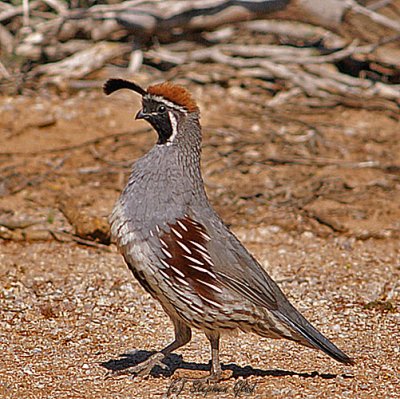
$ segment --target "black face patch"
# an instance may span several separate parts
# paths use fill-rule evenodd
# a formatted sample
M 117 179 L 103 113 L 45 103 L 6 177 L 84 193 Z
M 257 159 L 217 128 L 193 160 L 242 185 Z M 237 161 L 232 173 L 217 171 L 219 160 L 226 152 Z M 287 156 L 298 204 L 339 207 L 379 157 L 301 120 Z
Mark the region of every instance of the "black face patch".
M 167 106 L 159 102 L 153 101 L 143 101 L 143 107 L 142 111 L 145 116 L 144 119 L 148 121 L 156 131 L 158 134 L 158 139 L 157 144 L 165 144 L 172 135 L 173 131 L 169 115 Z

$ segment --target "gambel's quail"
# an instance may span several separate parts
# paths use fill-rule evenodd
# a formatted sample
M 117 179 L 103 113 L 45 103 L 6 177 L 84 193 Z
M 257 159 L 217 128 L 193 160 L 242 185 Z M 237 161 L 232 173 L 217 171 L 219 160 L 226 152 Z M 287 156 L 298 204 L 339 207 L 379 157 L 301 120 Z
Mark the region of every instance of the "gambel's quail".
M 142 108 L 136 115 L 136 119 L 143 119 L 150 123 L 158 135 L 157 144 L 143 157 L 136 161 L 128 182 L 114 208 L 110 218 L 112 235 L 128 266 L 144 289 L 159 302 L 174 324 L 175 340 L 166 347 L 131 369 L 132 374 L 145 375 L 156 365 L 164 365 L 161 361 L 164 357 L 190 341 L 192 328 L 200 329 L 205 333 L 211 345 L 211 373 L 207 380 L 217 380 L 221 378 L 221 368 L 219 358 L 219 346 L 220 334 L 226 331 L 237 329 L 270 338 L 285 338 L 309 347 L 321 350 L 336 360 L 345 364 L 353 364 L 353 360 L 344 353 L 318 331 L 294 308 L 274 281 L 232 233 L 212 208 L 206 195 L 200 169 L 201 133 L 199 110 L 190 93 L 183 87 L 167 82 L 150 86 L 145 90 L 135 83 L 120 79 L 109 79 L 104 86 L 104 92 L 108 95 L 120 89 L 131 89 L 142 96 Z

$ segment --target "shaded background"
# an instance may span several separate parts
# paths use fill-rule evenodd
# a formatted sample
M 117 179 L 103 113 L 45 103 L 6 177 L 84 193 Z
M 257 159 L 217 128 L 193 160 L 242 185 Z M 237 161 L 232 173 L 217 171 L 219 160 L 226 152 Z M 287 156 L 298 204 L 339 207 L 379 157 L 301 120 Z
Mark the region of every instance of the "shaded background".
M 311 1 L 189 1 L 72 2 L 44 1 L 0 2 L 0 310 L 0 393 L 5 397 L 99 397 L 159 397 L 166 393 L 171 380 L 157 373 L 149 379 L 105 378 L 109 367 L 123 368 L 136 360 L 131 350 L 151 351 L 160 348 L 172 337 L 173 330 L 165 314 L 135 282 L 109 239 L 107 217 L 128 176 L 132 162 L 151 148 L 156 136 L 146 124 L 132 120 L 140 104 L 136 94 L 124 91 L 106 99 L 100 89 L 107 77 L 131 78 L 144 86 L 168 78 L 191 89 L 200 106 L 204 130 L 203 169 L 207 193 L 220 214 L 277 281 L 302 312 L 358 362 L 354 368 L 341 366 L 320 354 L 292 344 L 241 334 L 223 339 L 222 362 L 234 377 L 222 383 L 229 391 L 213 396 L 232 397 L 235 381 L 243 379 L 256 386 L 254 397 L 399 397 L 400 199 L 399 68 L 400 1 L 326 1 L 322 10 Z M 175 377 L 207 373 L 209 350 L 202 334 L 195 334 L 192 343 L 171 358 Z M 188 385 L 178 397 L 194 397 Z

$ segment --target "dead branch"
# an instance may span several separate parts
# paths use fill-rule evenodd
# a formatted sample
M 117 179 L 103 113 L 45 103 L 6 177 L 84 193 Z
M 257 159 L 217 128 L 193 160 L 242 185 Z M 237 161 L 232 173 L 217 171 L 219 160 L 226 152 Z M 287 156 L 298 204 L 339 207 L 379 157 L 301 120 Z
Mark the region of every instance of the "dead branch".
M 400 32 L 400 22 L 391 19 L 368 8 L 364 7 L 359 4 L 354 0 L 345 0 L 344 2 L 349 9 L 356 13 L 367 16 L 369 18 L 374 22 L 378 23 L 397 32 Z
M 2 47 L 27 60 L 38 63 L 26 77 L 19 75 L 20 79 L 33 85 L 43 81 L 64 88 L 89 86 L 81 81 L 113 60 L 122 61 L 131 73 L 137 72 L 145 62 L 162 70 L 191 65 L 186 70 L 186 78 L 200 83 L 217 82 L 242 82 L 247 78 L 258 78 L 258 86 L 270 91 L 282 90 L 290 94 L 283 94 L 270 102 L 270 106 L 281 104 L 283 100 L 301 96 L 308 101 L 329 106 L 336 104 L 356 104 L 361 107 L 382 100 L 389 103 L 389 109 L 397 109 L 400 103 L 399 92 L 398 52 L 391 51 L 398 36 L 378 37 L 376 41 L 365 44 L 365 35 L 348 36 L 346 32 L 360 31 L 351 22 L 351 16 L 361 15 L 375 24 L 400 32 L 400 23 L 376 11 L 387 3 L 379 2 L 370 8 L 364 7 L 353 0 L 326 0 L 319 2 L 308 0 L 201 0 L 132 0 L 111 4 L 94 5 L 86 9 L 69 9 L 62 0 L 28 1 L 17 7 L 9 5 L 0 8 L 0 37 Z M 275 35 L 276 39 L 272 44 L 262 45 L 235 43 L 237 28 L 255 32 Z M 203 73 L 196 68 L 200 63 L 211 63 L 231 67 L 218 74 Z M 0 73 L 5 81 L 12 80 L 13 72 L 4 61 L 0 68 Z M 209 43 L 188 41 L 200 36 Z M 286 20 L 265 20 L 265 18 L 282 18 Z M 30 27 L 23 28 L 21 21 L 24 13 L 24 24 Z M 115 43 L 121 39 L 132 44 Z M 187 40 L 176 43 L 176 39 L 183 38 Z M 206 32 L 220 28 L 219 32 Z M 390 46 L 382 48 L 384 44 L 390 42 Z M 157 45 L 158 37 L 163 44 Z M 106 39 L 104 43 L 96 41 Z
M 64 79 L 79 79 L 104 66 L 105 63 L 128 52 L 131 46 L 122 44 L 106 42 L 101 42 L 93 45 L 88 49 L 83 50 L 61 61 L 55 63 L 47 64 L 40 66 L 35 70 L 35 74 L 44 74 L 53 77 L 52 81 L 61 84 Z
M 9 218 L 5 219 L 0 219 L 0 226 L 6 227 L 6 228 L 10 230 L 23 229 L 41 223 L 41 221 L 39 220 L 25 219 L 14 219 Z
M 294 20 L 289 21 L 283 20 L 256 20 L 242 23 L 241 26 L 250 31 L 268 34 L 273 34 L 279 37 L 289 37 L 295 40 L 300 40 L 306 43 L 311 43 L 320 41 L 322 43 L 328 48 L 332 48 L 332 49 L 345 47 L 346 41 L 344 38 L 321 26 L 301 22 Z
M 0 13 L 0 23 L 11 19 L 24 13 L 24 7 L 22 4 L 21 6 L 11 7 L 13 6 L 10 7 L 6 10 Z M 29 2 L 29 6 L 31 10 L 36 8 L 40 3 L 40 2 L 41 1 L 37 0 L 30 3 Z
M 225 54 L 236 58 L 227 63 L 231 65 L 234 60 L 241 62 L 239 57 L 244 57 L 249 58 L 241 65 L 248 66 L 252 63 L 258 63 L 253 58 L 266 58 L 276 63 L 293 64 L 325 64 L 335 62 L 354 54 L 359 54 L 368 53 L 372 50 L 370 46 L 366 46 L 358 47 L 357 40 L 345 48 L 327 55 L 321 56 L 316 50 L 308 48 L 298 48 L 289 46 L 247 45 L 217 45 L 207 48 L 196 50 L 190 52 L 184 51 L 181 52 L 171 51 L 166 48 L 160 48 L 156 50 L 150 50 L 144 54 L 148 57 L 157 59 L 172 63 L 179 64 L 197 61 L 215 60 L 217 63 Z M 237 62 L 235 66 L 241 66 Z
M 76 199 L 66 195 L 61 195 L 58 200 L 58 207 L 75 231 L 76 236 L 84 240 L 97 241 L 106 245 L 110 244 L 110 230 L 109 225 L 106 219 L 88 215 L 87 213 L 83 212 Z
M 6 29 L 0 22 L 0 48 L 4 51 L 9 54 L 12 53 L 13 48 L 14 44 L 14 38 L 13 36 L 8 29 Z
M 58 0 L 41 0 L 45 3 L 52 8 L 61 16 L 66 15 L 68 10 L 65 4 L 62 2 Z
M 111 250 L 109 244 L 105 244 L 91 240 L 86 239 L 64 231 L 60 231 L 48 230 L 48 233 L 56 240 L 62 242 L 68 242 L 73 241 L 79 244 L 100 249 L 107 252 L 111 252 Z
M 0 60 L 0 76 L 2 76 L 6 79 L 9 79 L 11 76 L 11 74 Z
M 211 30 L 226 24 L 253 19 L 259 19 L 275 11 L 283 9 L 287 6 L 289 0 L 246 1 L 238 0 L 234 2 L 227 0 L 193 0 L 183 1 L 166 0 L 162 1 L 136 1 L 123 3 L 123 5 L 93 6 L 86 13 L 95 18 L 115 18 L 121 24 L 131 31 L 143 34 L 153 35 L 161 32 L 172 33 L 175 28 L 191 31 Z
M 308 158 L 294 158 L 296 157 L 286 158 L 269 157 L 260 161 L 260 163 L 273 164 L 288 164 L 314 166 L 322 167 L 325 166 L 338 166 L 336 167 L 355 169 L 372 168 L 385 169 L 386 167 L 382 166 L 380 162 L 376 161 L 349 162 L 336 159 L 316 158 L 317 157 L 306 159 Z
M 349 96 L 362 99 L 369 98 L 382 98 L 400 104 L 400 89 L 398 85 L 393 85 L 356 78 L 341 74 L 326 65 L 330 62 L 339 60 L 357 52 L 364 53 L 369 50 L 369 46 L 358 47 L 353 43 L 347 48 L 325 56 L 313 56 L 311 52 L 303 51 L 305 49 L 287 49 L 283 46 L 257 46 L 219 45 L 190 52 L 175 52 L 165 49 L 151 50 L 145 54 L 149 58 L 162 60 L 172 63 L 180 64 L 191 62 L 214 62 L 232 66 L 241 70 L 259 68 L 275 78 L 287 81 L 290 88 L 299 87 L 307 96 L 327 99 L 332 96 L 345 98 Z

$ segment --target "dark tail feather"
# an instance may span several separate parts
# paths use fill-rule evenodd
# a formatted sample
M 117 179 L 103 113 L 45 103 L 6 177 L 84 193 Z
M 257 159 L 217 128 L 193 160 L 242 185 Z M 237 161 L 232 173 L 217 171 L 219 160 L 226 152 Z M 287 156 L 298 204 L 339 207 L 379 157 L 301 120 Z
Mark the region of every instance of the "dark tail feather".
M 337 361 L 345 364 L 354 365 L 355 361 L 343 352 L 324 336 L 315 328 L 293 307 L 291 310 L 287 309 L 285 312 L 279 311 L 275 313 L 277 317 L 288 325 L 303 337 L 307 342 L 311 346 L 322 351 Z M 289 313 L 290 317 L 287 316 Z

